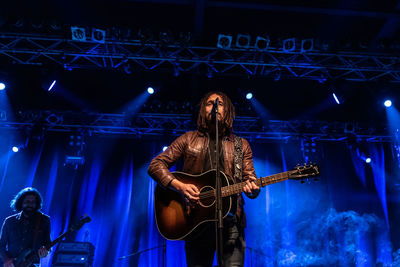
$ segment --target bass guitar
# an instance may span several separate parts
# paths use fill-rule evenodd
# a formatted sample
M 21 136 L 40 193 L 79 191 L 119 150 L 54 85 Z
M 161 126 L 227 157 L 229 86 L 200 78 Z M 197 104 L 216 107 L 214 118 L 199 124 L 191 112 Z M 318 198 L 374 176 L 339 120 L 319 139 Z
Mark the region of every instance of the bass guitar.
M 25 249 L 14 261 L 14 266 L 17 267 L 30 267 L 32 266 L 34 262 L 38 262 L 40 260 L 39 257 L 38 252 L 31 249 Z M 49 250 L 66 236 L 71 233 L 71 232 L 76 231 L 83 227 L 83 225 L 91 221 L 91 219 L 89 216 L 85 215 L 79 221 L 75 223 L 64 233 L 58 237 L 49 244 L 45 246 L 46 250 Z
M 172 174 L 180 181 L 184 183 L 193 184 L 198 188 L 200 192 L 198 204 L 193 207 L 188 205 L 181 194 L 168 188 L 163 188 L 157 184 L 155 191 L 155 216 L 158 229 L 161 235 L 167 239 L 172 240 L 179 240 L 183 239 L 193 231 L 198 226 L 206 222 L 215 221 L 215 184 L 216 170 L 214 169 L 198 175 L 193 175 L 182 172 L 173 172 Z M 318 166 L 312 164 L 302 166 L 298 165 L 295 169 L 254 180 L 257 186 L 262 187 L 291 179 L 299 180 L 303 180 L 310 177 L 315 177 L 320 174 Z M 224 173 L 220 172 L 221 181 L 222 207 L 224 217 L 228 214 L 232 206 L 232 200 L 231 196 L 242 193 L 245 182 L 231 184 L 230 181 Z

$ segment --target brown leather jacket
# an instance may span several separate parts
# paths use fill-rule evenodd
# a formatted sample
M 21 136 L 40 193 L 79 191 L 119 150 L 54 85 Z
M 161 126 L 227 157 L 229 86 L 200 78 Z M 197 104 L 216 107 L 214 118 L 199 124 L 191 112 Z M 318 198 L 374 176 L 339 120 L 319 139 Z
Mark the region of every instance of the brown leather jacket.
M 169 185 L 173 177 L 169 170 L 183 155 L 184 159 L 184 165 L 182 171 L 191 174 L 199 174 L 203 172 L 203 168 L 209 141 L 209 136 L 198 131 L 190 131 L 177 138 L 168 148 L 168 149 L 153 159 L 148 169 L 149 175 L 158 183 L 165 187 Z M 233 177 L 234 165 L 234 138 L 233 135 L 223 138 L 222 143 L 222 148 L 225 166 L 225 172 L 228 176 Z M 251 176 L 256 177 L 252 156 L 252 151 L 247 140 L 242 138 L 243 160 L 243 180 L 247 180 Z

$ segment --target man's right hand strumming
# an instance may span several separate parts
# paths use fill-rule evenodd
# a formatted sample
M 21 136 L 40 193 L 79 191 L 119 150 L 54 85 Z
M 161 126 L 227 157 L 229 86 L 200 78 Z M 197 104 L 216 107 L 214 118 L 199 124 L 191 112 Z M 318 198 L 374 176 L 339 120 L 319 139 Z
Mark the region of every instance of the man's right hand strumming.
M 185 200 L 191 204 L 195 204 L 198 203 L 200 193 L 198 189 L 195 185 L 191 184 L 186 184 L 176 179 L 173 179 L 170 184 L 170 187 L 176 191 L 180 193 L 184 196 Z

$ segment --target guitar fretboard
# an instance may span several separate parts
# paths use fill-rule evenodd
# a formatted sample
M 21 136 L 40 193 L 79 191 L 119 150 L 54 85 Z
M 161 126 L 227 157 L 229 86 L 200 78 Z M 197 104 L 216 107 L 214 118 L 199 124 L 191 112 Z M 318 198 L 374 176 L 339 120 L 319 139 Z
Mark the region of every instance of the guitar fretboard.
M 286 171 L 288 172 L 284 172 L 269 176 L 263 177 L 254 181 L 255 182 L 257 186 L 262 187 L 272 184 L 284 181 L 289 179 L 290 173 L 293 171 Z M 238 183 L 231 185 L 225 186 L 221 188 L 222 197 L 230 196 L 236 194 L 243 192 L 243 187 L 245 186 L 246 182 L 240 182 L 242 183 Z

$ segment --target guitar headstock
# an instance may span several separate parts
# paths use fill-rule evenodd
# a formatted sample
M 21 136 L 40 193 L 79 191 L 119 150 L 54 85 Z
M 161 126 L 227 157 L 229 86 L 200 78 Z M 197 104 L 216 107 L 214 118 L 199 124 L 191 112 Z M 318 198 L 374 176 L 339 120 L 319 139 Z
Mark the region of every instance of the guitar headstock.
M 316 177 L 320 175 L 320 173 L 318 165 L 311 163 L 310 164 L 298 165 L 291 171 L 290 170 L 289 179 L 303 180 L 304 178 Z
M 83 225 L 90 222 L 91 220 L 91 218 L 89 216 L 85 215 L 81 217 L 79 221 L 74 223 L 69 229 L 69 231 L 76 231 L 83 227 Z

